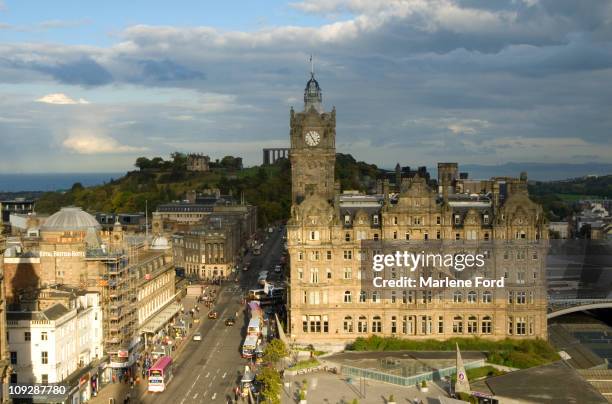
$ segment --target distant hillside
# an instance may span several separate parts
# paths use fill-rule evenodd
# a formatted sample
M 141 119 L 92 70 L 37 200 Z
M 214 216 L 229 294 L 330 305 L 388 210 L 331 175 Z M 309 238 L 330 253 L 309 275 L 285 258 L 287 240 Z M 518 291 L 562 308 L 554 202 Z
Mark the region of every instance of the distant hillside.
M 73 205 L 80 206 L 91 212 L 144 212 L 146 203 L 150 213 L 160 204 L 184 198 L 185 193 L 190 190 L 201 190 L 209 188 L 219 188 L 223 194 L 233 194 L 238 200 L 243 193 L 247 202 L 257 206 L 259 210 L 259 221 L 261 225 L 288 218 L 290 209 L 291 173 L 289 161 L 281 158 L 275 165 L 253 167 L 242 169 L 237 168 L 234 157 L 227 156 L 219 162 L 208 172 L 186 172 L 182 155 L 173 153 L 172 160 L 166 161 L 158 157 L 152 159 L 138 158 L 135 164 L 141 169 L 129 172 L 124 176 L 103 185 L 88 187 L 75 183 L 67 192 L 47 192 L 41 195 L 36 207 L 38 213 L 52 213 L 64 206 Z M 372 190 L 380 173 L 376 166 L 357 161 L 350 155 L 338 154 L 336 164 L 336 177 L 344 189 Z

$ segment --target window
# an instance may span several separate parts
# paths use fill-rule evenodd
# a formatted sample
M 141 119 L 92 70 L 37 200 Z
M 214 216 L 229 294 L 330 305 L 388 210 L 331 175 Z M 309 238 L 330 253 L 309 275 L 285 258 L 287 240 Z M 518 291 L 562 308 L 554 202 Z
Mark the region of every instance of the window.
M 303 270 L 302 268 L 298 268 L 297 270 L 298 274 L 298 278 L 299 280 L 303 280 Z
M 419 217 L 414 217 L 413 220 L 413 224 L 416 225 L 420 225 L 421 223 L 421 218 Z
M 303 332 L 308 332 L 308 321 L 307 316 L 302 316 L 302 320 Z
M 351 236 L 349 232 L 345 233 L 345 240 L 346 242 L 350 242 L 351 240 Z
M 517 257 L 516 255 L 517 260 L 524 260 L 526 256 L 526 255 L 524 250 L 520 250 L 518 251 L 517 252 Z
M 41 383 L 44 384 L 48 384 L 48 374 L 42 374 L 41 377 Z
M 17 373 L 11 373 L 10 378 L 10 383 L 13 384 L 17 384 L 18 382 L 18 377 Z
M 325 315 L 323 317 L 323 331 L 324 333 L 328 333 L 329 331 L 329 322 L 328 317 L 329 316 Z
M 491 303 L 492 301 L 492 293 L 489 291 L 484 291 L 482 295 L 482 302 L 485 303 Z
M 298 261 L 302 261 L 304 258 L 304 254 L 301 250 L 299 253 L 298 251 L 298 255 L 297 259 Z
M 44 364 L 48 364 L 48 352 L 46 351 L 42 351 L 41 354 L 41 363 Z
M 512 304 L 514 300 L 513 297 L 513 293 L 512 291 L 508 291 L 508 304 Z
M 432 301 L 432 291 L 430 290 L 423 290 L 422 293 L 422 303 L 431 303 Z
M 513 318 L 514 317 L 510 316 L 508 318 L 508 333 L 509 335 L 513 335 L 514 328 L 513 323 Z
M 379 235 L 378 233 L 374 233 L 373 235 L 373 239 L 374 241 L 378 241 L 379 239 Z
M 319 272 L 318 268 L 311 268 L 310 273 L 311 276 L 310 281 L 312 283 L 318 283 L 319 281 Z
M 414 334 L 414 329 L 415 331 L 414 324 L 414 316 L 403 316 L 402 327 L 402 332 L 405 334 Z
M 344 217 L 344 221 L 345 225 L 350 225 L 351 221 L 350 215 L 346 214 Z
M 347 280 L 352 279 L 352 268 L 348 267 L 347 267 L 345 268 L 344 269 L 344 279 Z
M 490 233 L 486 232 L 484 234 L 484 239 L 485 241 L 489 241 L 489 234 Z
M 456 233 L 455 236 L 455 240 L 460 240 L 461 238 L 461 237 L 460 233 Z
M 483 217 L 483 222 L 486 226 L 487 225 L 489 224 L 489 215 L 487 214 L 486 213 Z
M 431 334 L 432 330 L 432 317 L 430 316 L 421 316 L 421 334 Z
M 463 332 L 463 326 L 462 317 L 460 316 L 455 316 L 453 319 L 453 333 L 458 334 L 462 334 Z
M 317 305 L 320 303 L 319 296 L 319 291 L 311 291 L 309 294 L 309 303 L 312 305 Z
M 47 332 L 41 332 L 41 340 L 45 341 L 48 340 L 48 336 Z
M 314 261 L 318 261 L 320 259 L 320 255 L 319 251 L 312 251 L 311 254 L 311 260 Z
M 31 341 L 31 333 L 30 331 L 26 331 L 25 333 L 24 331 L 24 340 L 27 341 Z
M 393 219 L 393 225 L 397 225 L 398 224 L 398 220 L 397 216 L 394 216 Z
M 310 231 L 309 239 L 312 240 L 319 240 L 319 232 L 317 231 Z
M 321 316 L 308 316 L 309 320 L 310 332 L 317 332 L 317 333 L 321 332 Z
M 436 224 L 439 225 L 441 224 L 441 218 L 442 217 L 438 216 L 436 218 Z
M 326 273 L 327 279 L 331 279 L 332 277 L 332 273 L 331 269 L 327 268 L 329 269 L 326 269 Z
M 504 251 L 503 258 L 504 260 L 508 260 L 509 258 L 509 253 L 508 251 Z
M 478 322 L 476 317 L 474 316 L 470 316 L 468 317 L 467 330 L 469 334 L 473 334 L 477 333 L 478 327 Z
M 517 291 L 516 294 L 516 304 L 526 304 L 526 292 L 524 291 Z
M 367 299 L 367 292 L 362 290 L 359 295 L 359 302 L 361 303 L 365 303 Z
M 368 326 L 367 325 L 367 318 L 364 316 L 360 316 L 358 320 L 358 332 L 361 333 L 367 333 Z
M 410 233 L 406 232 L 405 234 L 405 238 L 406 240 L 410 240 Z
M 344 294 L 344 303 L 351 303 L 352 301 L 352 295 L 350 291 L 345 291 Z
M 484 316 L 481 323 L 481 332 L 484 334 L 491 334 L 492 332 L 492 320 L 490 316 Z
M 344 250 L 343 255 L 345 260 L 351 260 L 352 258 L 352 250 Z
M 307 302 L 307 292 L 305 291 L 303 291 L 303 298 L 302 300 L 305 305 Z
M 459 225 L 461 222 L 461 220 L 460 215 L 456 214 L 454 217 L 454 221 L 455 225 Z
M 439 334 L 443 334 L 444 332 L 444 325 L 443 316 L 439 316 L 438 319 L 438 332 Z
M 397 231 L 393 231 L 393 239 L 396 240 L 397 240 L 398 236 L 398 232 Z
M 378 303 L 380 299 L 380 292 L 378 291 L 374 291 L 372 294 L 372 302 L 374 303 Z
M 532 254 L 532 258 L 533 260 L 537 260 L 538 258 L 538 253 L 537 251 L 533 251 Z
M 392 334 L 396 334 L 397 332 L 397 318 L 396 316 L 392 316 L 391 321 L 391 332 Z
M 373 223 L 374 225 L 378 225 L 379 223 L 379 219 L 378 215 L 374 215 L 373 218 Z
M 13 364 L 17 364 L 17 352 L 15 351 L 11 351 L 10 354 L 10 363 Z
M 516 335 L 526 335 L 526 321 L 525 317 L 517 317 L 516 320 Z
M 331 260 L 332 258 L 332 251 L 330 250 L 329 249 L 326 253 L 326 258 L 327 260 Z
M 353 331 L 353 321 L 351 316 L 347 316 L 344 318 L 343 327 L 344 332 L 348 333 L 352 333 Z
M 380 316 L 375 316 L 373 317 L 372 326 L 372 332 L 375 333 L 381 333 L 382 331 L 382 321 Z
M 524 271 L 521 271 L 517 272 L 517 283 L 520 284 L 524 284 L 525 282 L 525 273 Z
M 453 294 L 453 302 L 456 303 L 461 303 L 462 301 L 462 292 L 460 291 L 454 291 Z
M 477 301 L 477 293 L 474 291 L 469 291 L 467 297 L 467 302 L 470 303 L 476 303 Z
M 436 239 L 439 239 L 437 240 L 441 239 L 441 233 L 438 229 L 438 231 L 436 231 Z

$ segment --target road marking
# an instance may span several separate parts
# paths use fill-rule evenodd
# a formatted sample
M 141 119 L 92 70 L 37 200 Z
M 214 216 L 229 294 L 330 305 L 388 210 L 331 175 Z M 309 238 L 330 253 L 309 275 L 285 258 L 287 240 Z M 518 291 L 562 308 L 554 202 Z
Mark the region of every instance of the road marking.
M 226 377 L 227 373 L 226 371 L 222 376 L 223 379 Z
M 211 398 L 211 400 L 215 400 L 216 396 L 216 394 L 215 392 Z

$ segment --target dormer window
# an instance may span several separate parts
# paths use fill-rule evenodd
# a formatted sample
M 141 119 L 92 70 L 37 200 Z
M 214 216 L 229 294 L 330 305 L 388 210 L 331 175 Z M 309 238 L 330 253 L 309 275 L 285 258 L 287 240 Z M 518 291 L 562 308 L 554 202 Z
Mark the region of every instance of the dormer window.
M 319 240 L 319 232 L 317 231 L 310 231 L 310 240 Z
M 461 219 L 460 215 L 456 214 L 454 217 L 454 219 L 455 225 L 459 225 L 461 223 Z
M 489 224 L 489 215 L 487 214 L 486 213 L 483 217 L 483 222 L 486 226 L 487 225 Z
M 349 213 L 348 215 L 347 213 L 344 217 L 344 223 L 347 225 L 349 225 L 351 221 Z
M 373 218 L 373 223 L 374 225 L 378 225 L 379 223 L 379 219 L 378 215 L 374 215 Z

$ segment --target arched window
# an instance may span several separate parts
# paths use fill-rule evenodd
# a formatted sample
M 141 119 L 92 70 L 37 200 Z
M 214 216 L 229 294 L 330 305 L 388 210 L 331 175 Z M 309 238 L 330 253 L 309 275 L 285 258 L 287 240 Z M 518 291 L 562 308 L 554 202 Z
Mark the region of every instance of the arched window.
M 346 316 L 344 319 L 343 328 L 345 333 L 352 333 L 353 331 L 353 321 L 351 316 Z
M 458 334 L 462 334 L 463 332 L 463 321 L 461 316 L 455 316 L 453 319 L 453 333 Z
M 482 318 L 481 327 L 481 332 L 484 334 L 491 334 L 492 332 L 492 318 L 489 316 L 485 316 Z
M 381 333 L 382 331 L 382 321 L 380 316 L 375 316 L 373 317 L 372 326 L 372 332 L 375 333 Z
M 482 302 L 485 303 L 491 303 L 492 301 L 492 293 L 489 291 L 484 291 L 482 295 Z
M 359 302 L 363 303 L 366 302 L 367 296 L 367 292 L 365 291 L 360 291 L 359 300 Z
M 478 328 L 478 324 L 477 317 L 475 316 L 469 316 L 468 318 L 467 329 L 468 333 L 472 334 L 477 333 Z
M 463 296 L 461 291 L 455 291 L 453 294 L 453 302 L 456 303 L 461 303 L 462 301 L 462 296 Z
M 358 332 L 361 333 L 367 333 L 368 327 L 367 322 L 367 318 L 364 316 L 360 316 L 358 320 Z
M 352 295 L 350 291 L 345 291 L 344 294 L 344 302 L 347 303 L 351 303 L 352 299 Z
M 469 293 L 468 291 L 467 299 L 468 303 L 476 303 L 477 301 L 477 293 L 474 291 L 470 291 Z

